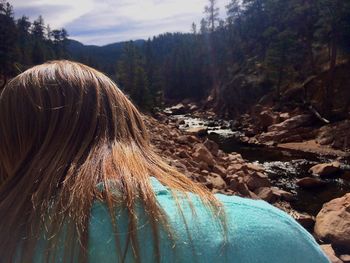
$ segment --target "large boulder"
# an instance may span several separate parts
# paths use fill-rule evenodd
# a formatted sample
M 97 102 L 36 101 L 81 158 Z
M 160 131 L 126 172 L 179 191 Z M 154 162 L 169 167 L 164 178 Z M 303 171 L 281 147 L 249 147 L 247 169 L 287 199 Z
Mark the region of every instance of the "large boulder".
M 185 114 L 187 109 L 184 104 L 180 103 L 178 104 L 173 106 L 169 108 L 165 111 L 165 113 L 174 115 Z
M 200 142 L 199 139 L 192 135 L 182 135 L 176 138 L 176 142 L 180 143 L 181 144 L 185 144 L 190 145 L 188 144 L 196 143 Z
M 334 161 L 336 162 L 328 163 L 318 164 L 310 168 L 309 171 L 310 173 L 321 176 L 329 176 L 334 174 L 340 171 L 340 164 L 338 161 Z
M 306 127 L 298 127 L 300 128 L 289 129 L 275 130 L 271 130 L 267 132 L 262 133 L 257 136 L 258 141 L 262 143 L 273 142 L 285 143 L 292 142 L 299 142 L 301 141 L 310 139 L 314 137 L 314 133 L 315 133 L 312 128 Z M 272 127 L 274 126 L 269 126 Z
M 228 172 L 230 172 L 234 173 L 242 170 L 243 164 L 237 163 L 235 164 L 230 164 L 227 169 Z
M 195 135 L 200 137 L 203 136 L 207 135 L 208 128 L 206 127 L 192 127 L 194 128 L 190 128 L 186 130 L 186 134 L 187 133 L 191 135 Z
M 339 259 L 336 255 L 334 250 L 330 244 L 325 244 L 327 245 L 322 245 L 320 246 L 321 248 L 327 256 L 331 263 L 343 263 L 343 261 Z
M 288 112 L 283 112 L 285 113 L 280 113 L 279 118 L 281 121 L 284 121 L 290 118 L 290 113 Z
M 330 145 L 334 148 L 345 150 L 349 148 L 350 144 L 350 135 L 349 131 L 350 127 L 350 120 L 346 120 L 327 125 L 320 128 L 318 132 L 317 138 L 317 142 L 322 145 Z
M 316 222 L 314 230 L 317 237 L 322 240 L 328 242 L 332 243 L 333 246 L 348 250 L 350 250 L 350 192 L 342 197 L 334 199 L 327 203 L 323 205 L 323 207 L 316 217 Z
M 334 134 L 332 133 L 328 133 L 320 132 L 317 137 L 315 141 L 321 145 L 329 145 L 333 143 L 335 138 L 334 139 Z M 322 129 L 321 127 L 320 131 Z
M 276 116 L 273 112 L 266 110 L 261 112 L 260 111 L 259 118 L 259 122 L 263 129 L 265 129 L 270 126 L 278 122 L 279 116 Z
M 215 165 L 212 170 L 213 170 L 213 172 L 218 174 L 224 178 L 226 177 L 227 173 L 226 169 L 223 166 L 219 165 Z
M 286 137 L 289 133 L 289 131 L 288 131 L 282 130 L 284 131 L 276 131 L 264 132 L 258 135 L 257 138 L 259 142 L 264 143 L 271 142 L 271 141 L 275 142 L 279 142 L 282 139 Z
M 203 143 L 207 148 L 214 156 L 218 156 L 219 146 L 216 142 L 212 141 L 213 140 L 206 139 L 204 143 Z
M 267 175 L 261 172 L 255 172 L 247 174 L 244 178 L 244 181 L 250 190 L 253 191 L 259 188 L 264 187 L 270 187 L 271 185 L 270 181 Z
M 271 189 L 274 195 L 279 199 L 287 201 L 293 201 L 295 198 L 295 196 L 291 193 L 283 190 L 276 187 L 271 187 Z
M 242 155 L 238 153 L 232 153 L 228 154 L 226 158 L 223 159 L 227 161 L 229 162 L 236 163 L 244 163 L 244 161 Z
M 257 196 L 265 201 L 272 203 L 273 202 L 277 200 L 275 195 L 270 187 L 261 187 L 257 189 L 254 192 Z
M 188 159 L 191 158 L 191 157 L 187 151 L 182 149 L 180 149 L 180 150 L 177 154 L 180 158 L 184 158 Z
M 325 185 L 325 182 L 317 178 L 307 177 L 303 177 L 305 178 L 298 179 L 296 183 L 299 187 L 304 188 L 314 188 L 319 187 Z
M 276 131 L 289 130 L 297 128 L 303 126 L 308 126 L 312 118 L 310 115 L 305 114 L 301 114 L 288 119 L 280 123 L 273 125 L 269 127 L 268 131 L 273 132 L 271 131 Z
M 294 217 L 299 224 L 300 224 L 306 229 L 312 232 L 313 227 L 314 229 L 315 222 L 315 218 L 313 216 L 303 213 L 298 213 L 297 211 L 297 213 Z
M 206 146 L 200 143 L 199 143 L 194 146 L 194 150 L 193 157 L 199 162 L 204 162 L 210 166 L 214 166 L 216 163 L 214 158 L 210 151 L 206 148 Z
M 263 172 L 265 171 L 264 167 L 258 164 L 249 163 L 245 163 L 242 168 L 243 170 L 247 172 L 251 171 L 256 172 Z
M 222 178 L 221 176 L 215 173 L 211 173 L 207 178 L 210 183 L 212 184 L 213 188 L 218 189 L 225 189 L 227 187 L 226 183 Z
M 196 111 L 198 108 L 199 107 L 195 104 L 192 103 L 188 104 L 188 106 L 189 109 L 187 109 L 191 112 Z
M 348 254 L 343 254 L 345 255 L 340 255 L 339 258 L 345 263 L 350 263 L 350 255 Z

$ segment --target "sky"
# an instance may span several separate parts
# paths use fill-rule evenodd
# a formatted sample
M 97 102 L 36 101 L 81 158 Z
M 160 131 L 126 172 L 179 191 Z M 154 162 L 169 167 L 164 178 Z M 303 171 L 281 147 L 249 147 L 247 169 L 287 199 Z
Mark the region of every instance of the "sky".
M 86 44 L 101 45 L 128 40 L 145 39 L 167 32 L 190 32 L 192 22 L 196 22 L 198 29 L 200 20 L 204 17 L 204 6 L 207 5 L 208 0 L 62 0 L 58 1 L 48 0 L 9 0 L 14 7 L 15 15 L 17 18 L 25 15 L 29 17 L 31 21 L 37 18 L 40 14 L 43 16 L 45 23 L 50 25 L 51 29 L 61 28 L 62 27 L 66 28 L 71 38 Z M 218 7 L 220 8 L 220 16 L 224 17 L 226 12 L 225 7 L 230 0 L 217 0 Z

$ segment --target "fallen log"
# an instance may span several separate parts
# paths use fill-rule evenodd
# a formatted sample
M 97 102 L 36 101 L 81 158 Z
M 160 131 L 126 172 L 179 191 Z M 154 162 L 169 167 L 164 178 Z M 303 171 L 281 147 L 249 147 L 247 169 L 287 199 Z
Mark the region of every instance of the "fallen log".
M 312 105 L 309 105 L 308 108 L 319 120 L 327 124 L 331 123 L 330 122 L 330 121 L 323 117 L 321 115 Z

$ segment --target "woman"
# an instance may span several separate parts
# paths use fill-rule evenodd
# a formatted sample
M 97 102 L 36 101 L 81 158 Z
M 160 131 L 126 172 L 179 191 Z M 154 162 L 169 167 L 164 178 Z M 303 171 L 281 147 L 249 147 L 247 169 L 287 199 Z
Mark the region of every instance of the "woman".
M 53 61 L 30 69 L 10 81 L 1 92 L 0 101 L 0 262 L 238 262 L 267 262 L 323 263 L 328 261 L 312 237 L 289 216 L 262 201 L 255 201 L 221 195 L 213 195 L 164 163 L 152 148 L 140 113 L 111 80 L 99 72 L 84 65 L 67 61 Z

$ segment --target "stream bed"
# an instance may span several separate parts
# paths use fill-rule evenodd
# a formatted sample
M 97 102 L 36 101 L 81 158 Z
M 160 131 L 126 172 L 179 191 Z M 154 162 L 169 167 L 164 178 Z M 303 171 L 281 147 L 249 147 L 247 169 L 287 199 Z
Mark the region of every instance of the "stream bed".
M 240 133 L 232 131 L 229 127 L 229 123 L 224 121 L 215 122 L 211 120 L 200 119 L 185 115 L 176 115 L 171 117 L 181 121 L 180 129 L 184 130 L 197 127 L 208 127 L 208 137 L 219 145 L 220 149 L 227 153 L 234 152 L 240 153 L 245 160 L 262 165 L 265 169 L 273 185 L 290 192 L 295 195 L 295 200 L 291 202 L 291 206 L 296 210 L 300 212 L 305 212 L 311 215 L 317 215 L 323 204 L 335 198 L 343 196 L 346 193 L 350 192 L 350 182 L 341 176 L 325 179 L 326 184 L 317 188 L 307 189 L 303 189 L 296 185 L 296 181 L 301 178 L 310 176 L 308 169 L 316 164 L 334 161 L 336 157 L 325 156 L 321 156 L 311 153 L 307 153 L 299 151 L 282 149 L 277 147 L 266 147 L 255 145 L 250 145 L 243 143 L 239 140 Z M 350 170 L 349 162 L 344 161 L 341 165 L 342 170 Z

